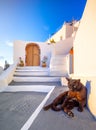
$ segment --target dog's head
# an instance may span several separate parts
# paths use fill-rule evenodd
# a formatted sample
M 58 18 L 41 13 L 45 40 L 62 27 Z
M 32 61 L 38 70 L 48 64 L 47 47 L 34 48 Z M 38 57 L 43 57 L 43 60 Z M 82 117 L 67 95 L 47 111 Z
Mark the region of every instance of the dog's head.
M 80 90 L 82 86 L 80 84 L 80 79 L 74 79 L 66 78 L 68 82 L 68 88 L 73 91 L 79 91 Z

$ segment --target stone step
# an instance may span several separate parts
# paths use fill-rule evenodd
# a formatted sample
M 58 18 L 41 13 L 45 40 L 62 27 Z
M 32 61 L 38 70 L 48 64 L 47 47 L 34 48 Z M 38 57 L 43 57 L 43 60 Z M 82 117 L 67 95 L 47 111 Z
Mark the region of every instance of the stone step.
M 51 82 L 19 82 L 21 81 L 17 82 L 13 81 L 8 85 L 16 86 L 14 85 L 18 86 L 16 85 L 42 85 L 47 86 L 45 85 L 52 86 L 61 86 L 61 81 L 57 82 L 59 81 Z
M 56 75 L 54 76 L 58 75 L 56 76 L 60 75 L 58 76 L 62 75 L 60 76 L 68 75 L 67 64 L 67 57 L 63 55 L 55 55 L 57 56 L 53 56 L 51 59 L 50 64 L 50 75 Z
M 21 91 L 25 92 L 23 91 L 28 92 L 26 91 L 31 92 L 42 92 L 45 93 L 43 92 L 47 93 L 54 87 L 56 86 L 42 85 L 14 85 L 16 86 L 12 85 L 8 85 L 4 90 L 4 92 L 23 92 Z
M 19 76 L 48 76 L 49 75 L 49 71 L 16 71 L 15 70 L 14 75 Z
M 49 67 L 45 67 L 35 66 L 25 66 L 23 67 L 18 67 L 17 66 L 16 71 L 48 71 L 49 69 Z
M 18 82 L 56 82 L 61 80 L 61 77 L 57 76 L 56 77 L 54 76 L 48 76 L 44 77 L 46 76 L 42 77 L 44 76 L 38 77 L 40 76 L 32 77 L 23 77 L 17 76 L 19 77 L 15 76 L 13 77 L 13 81 Z

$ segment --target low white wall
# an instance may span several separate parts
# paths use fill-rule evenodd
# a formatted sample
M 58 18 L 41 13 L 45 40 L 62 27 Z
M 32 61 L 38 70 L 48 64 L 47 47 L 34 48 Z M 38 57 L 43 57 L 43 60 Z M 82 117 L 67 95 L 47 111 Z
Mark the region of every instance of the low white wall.
M 12 81 L 14 72 L 16 68 L 17 64 L 17 62 L 13 64 L 0 75 L 0 88 L 2 88 L 8 86 L 8 84 Z
M 3 71 L 3 67 L 1 65 L 0 67 L 0 75 L 1 75 Z

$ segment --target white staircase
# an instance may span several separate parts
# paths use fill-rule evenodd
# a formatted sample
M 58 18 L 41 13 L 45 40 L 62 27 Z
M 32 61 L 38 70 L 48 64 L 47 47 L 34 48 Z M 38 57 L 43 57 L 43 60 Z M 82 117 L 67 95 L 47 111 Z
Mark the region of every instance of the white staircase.
M 67 64 L 67 56 L 61 55 L 56 55 L 52 57 L 50 63 L 50 75 L 53 76 L 51 75 L 56 76 L 67 76 L 68 75 Z
M 45 67 L 46 68 L 42 67 L 17 67 L 16 71 L 15 71 L 14 75 L 23 76 L 48 76 L 49 74 L 49 68 Z
M 46 67 L 17 67 L 17 68 L 14 74 L 13 81 L 18 82 L 57 82 L 61 80 L 61 77 L 59 76 L 50 76 L 50 69 Z

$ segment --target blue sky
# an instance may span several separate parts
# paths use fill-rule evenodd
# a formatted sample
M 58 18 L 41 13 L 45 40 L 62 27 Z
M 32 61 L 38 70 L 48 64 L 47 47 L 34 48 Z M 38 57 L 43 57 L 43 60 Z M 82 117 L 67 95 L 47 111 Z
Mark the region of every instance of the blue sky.
M 72 19 L 79 20 L 82 16 L 83 11 L 87 0 L 0 0 L 0 64 L 1 66 L 5 59 L 6 60 L 10 63 L 12 63 L 13 59 L 13 41 L 15 40 L 34 41 L 38 41 L 42 42 L 46 41 L 51 34 L 56 32 L 62 26 L 65 21 L 71 21 Z

